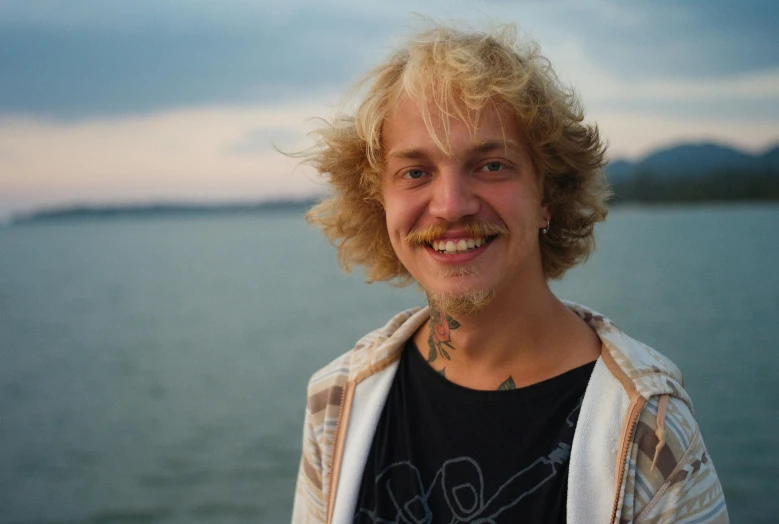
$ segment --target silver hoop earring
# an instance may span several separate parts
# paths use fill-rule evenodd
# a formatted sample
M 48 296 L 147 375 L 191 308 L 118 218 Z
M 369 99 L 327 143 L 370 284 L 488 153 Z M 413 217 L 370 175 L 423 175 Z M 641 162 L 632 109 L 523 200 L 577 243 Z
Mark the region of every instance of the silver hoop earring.
M 545 227 L 540 229 L 541 233 L 543 234 L 547 234 L 549 230 L 550 224 L 550 220 L 548 219 L 546 219 L 547 223 Z

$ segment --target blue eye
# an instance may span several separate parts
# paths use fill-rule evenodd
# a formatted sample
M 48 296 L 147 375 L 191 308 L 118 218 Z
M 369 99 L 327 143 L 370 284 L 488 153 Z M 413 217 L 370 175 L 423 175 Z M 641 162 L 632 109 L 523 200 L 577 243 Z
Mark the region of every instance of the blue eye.
M 494 161 L 496 162 L 490 162 L 486 164 L 482 167 L 482 170 L 490 172 L 498 171 L 504 168 L 503 164 L 500 162 Z
M 425 172 L 419 169 L 412 169 L 408 171 L 404 174 L 404 178 L 406 178 L 414 180 L 418 179 L 424 176 Z

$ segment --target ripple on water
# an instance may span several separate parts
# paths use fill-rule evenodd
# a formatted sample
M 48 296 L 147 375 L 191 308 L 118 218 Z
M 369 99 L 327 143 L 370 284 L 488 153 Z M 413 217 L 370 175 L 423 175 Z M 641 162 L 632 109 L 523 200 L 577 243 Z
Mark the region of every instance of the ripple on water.
M 196 517 L 213 519 L 218 518 L 255 518 L 260 516 L 265 512 L 258 506 L 254 505 L 234 504 L 236 503 L 214 501 L 201 504 L 193 508 L 190 512 L 191 515 Z
M 174 512 L 168 508 L 160 507 L 162 508 L 134 509 L 119 509 L 105 510 L 97 513 L 89 517 L 84 524 L 117 524 L 154 523 L 163 521 L 173 516 Z
M 161 474 L 155 473 L 142 475 L 139 480 L 139 484 L 143 487 L 155 488 L 166 487 L 187 487 L 203 485 L 212 481 L 216 476 L 213 471 L 205 470 L 197 470 L 195 471 L 183 471 L 173 474 Z

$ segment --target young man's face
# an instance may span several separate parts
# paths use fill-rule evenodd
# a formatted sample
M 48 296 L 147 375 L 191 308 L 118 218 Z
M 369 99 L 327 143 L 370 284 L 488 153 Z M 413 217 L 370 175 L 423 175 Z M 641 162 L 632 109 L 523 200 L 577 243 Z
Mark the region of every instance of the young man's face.
M 382 187 L 389 237 L 399 260 L 431 296 L 462 297 L 475 294 L 517 292 L 534 279 L 544 279 L 539 246 L 539 229 L 547 225 L 548 210 L 542 205 L 541 181 L 534 168 L 516 119 L 512 112 L 489 107 L 481 113 L 475 135 L 458 119 L 448 119 L 451 156 L 437 147 L 427 130 L 416 102 L 408 98 L 385 120 L 382 130 L 382 143 L 385 159 Z M 433 114 L 434 123 L 442 129 L 441 115 Z M 410 233 L 417 238 L 410 243 L 407 239 Z M 472 227 L 482 223 L 486 228 Z

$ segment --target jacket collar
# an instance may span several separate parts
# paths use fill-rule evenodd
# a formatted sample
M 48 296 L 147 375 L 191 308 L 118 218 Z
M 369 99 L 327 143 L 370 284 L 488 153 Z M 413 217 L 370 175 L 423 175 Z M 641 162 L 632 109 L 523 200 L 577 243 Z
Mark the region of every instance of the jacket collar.
M 566 305 L 595 331 L 603 343 L 604 351 L 608 352 L 607 358 L 615 363 L 619 370 L 611 370 L 629 380 L 630 384 L 625 384 L 626 388 L 634 389 L 647 400 L 654 395 L 668 394 L 683 399 L 692 410 L 692 403 L 683 388 L 683 381 L 681 373 L 676 365 L 658 352 L 625 334 L 608 318 L 585 306 L 564 300 Z M 348 380 L 358 382 L 398 359 L 407 341 L 429 318 L 429 307 L 406 310 L 393 317 L 385 326 L 361 339 L 354 348 Z

